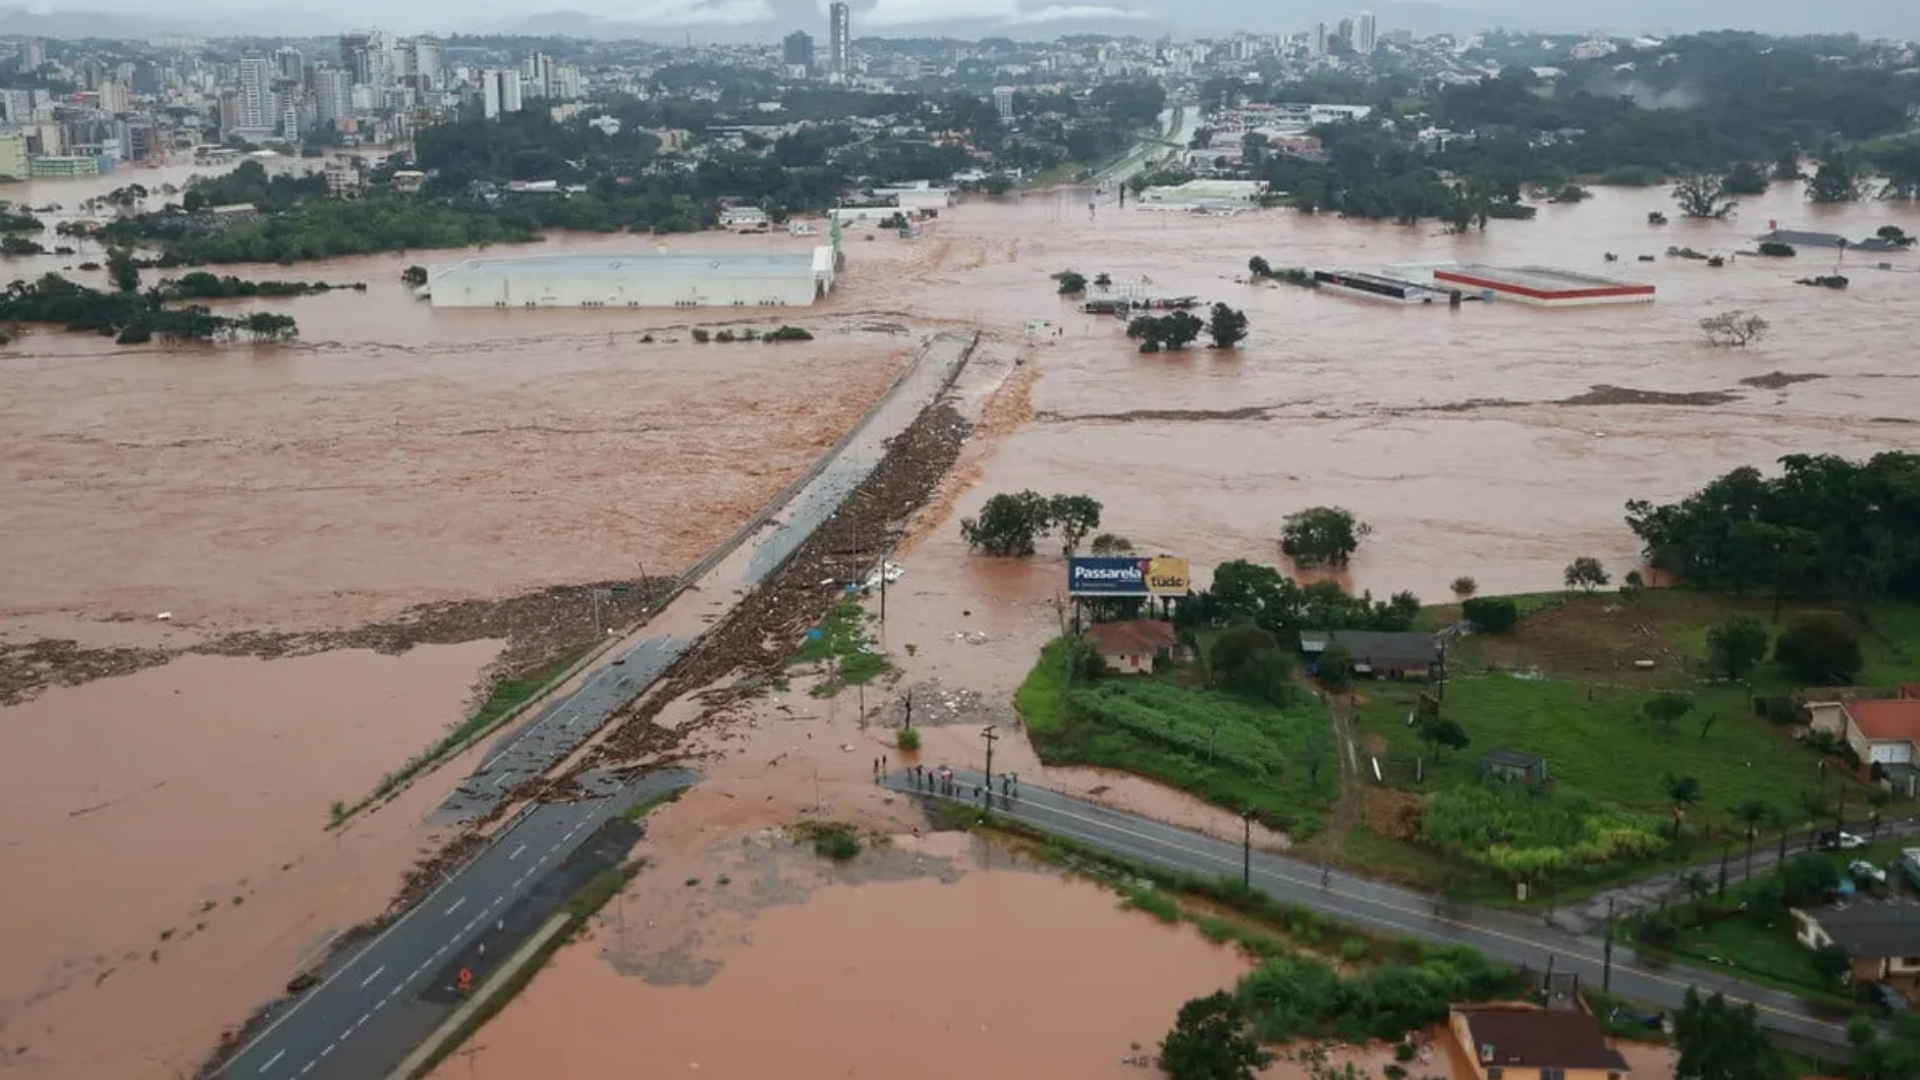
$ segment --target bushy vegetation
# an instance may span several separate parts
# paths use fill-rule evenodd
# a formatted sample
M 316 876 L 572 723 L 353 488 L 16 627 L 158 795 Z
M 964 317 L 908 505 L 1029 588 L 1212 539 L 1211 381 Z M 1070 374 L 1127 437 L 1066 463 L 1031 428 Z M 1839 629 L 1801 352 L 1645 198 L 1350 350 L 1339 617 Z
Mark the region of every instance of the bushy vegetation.
M 174 279 L 163 280 L 158 287 L 162 296 L 169 300 L 196 299 L 221 299 L 255 297 L 294 297 L 327 292 L 338 288 L 365 292 L 366 284 L 335 285 L 322 281 L 309 282 L 293 281 L 251 281 L 232 276 L 221 276 L 202 271 L 193 271 Z
M 244 334 L 257 341 L 277 341 L 297 335 L 296 322 L 289 316 L 261 311 L 238 317 L 220 317 L 201 305 L 166 307 L 164 290 L 105 292 L 69 281 L 51 272 L 33 283 L 16 281 L 0 294 L 0 321 L 60 325 L 70 331 L 85 331 L 114 336 L 120 344 L 141 344 L 157 339 L 167 342 L 230 340 Z
M 810 692 L 817 697 L 832 697 L 846 687 L 872 682 L 894 671 L 884 654 L 874 647 L 868 624 L 875 618 L 857 601 L 843 601 L 832 608 L 817 629 L 820 633 L 804 638 L 790 659 L 789 666 L 820 666 L 827 677 Z
M 1294 693 L 1286 707 L 1177 681 L 1188 672 L 1163 676 L 1098 679 L 1099 660 L 1076 639 L 1062 638 L 1049 645 L 1015 697 L 1031 739 L 1043 762 L 1111 767 L 1147 776 L 1234 810 L 1255 809 L 1264 823 L 1304 837 L 1322 829 L 1324 812 L 1338 795 L 1338 763 L 1333 759 L 1331 719 L 1324 705 L 1311 695 Z
M 1603 807 L 1576 793 L 1535 790 L 1502 784 L 1464 785 L 1438 791 L 1427 799 L 1422 818 L 1422 838 L 1452 856 L 1509 880 L 1570 882 L 1602 876 L 1606 871 L 1652 857 L 1668 847 L 1659 817 Z
M 1081 541 L 1100 526 L 1102 504 L 1086 495 L 1063 495 L 1043 496 L 1031 490 L 1010 494 L 996 494 L 987 500 L 977 517 L 963 518 L 960 524 L 962 535 L 970 549 L 998 556 L 1032 556 L 1038 537 L 1057 530 L 1062 541 L 1063 553 L 1070 556 L 1076 552 Z
M 1347 1042 L 1396 1041 L 1414 1031 L 1446 1020 L 1451 1003 L 1492 1000 L 1515 996 L 1524 988 L 1516 972 L 1496 966 L 1470 948 L 1430 949 L 1425 957 L 1414 962 L 1384 964 L 1344 977 L 1326 963 L 1306 957 L 1271 958 L 1241 980 L 1235 994 L 1247 1012 L 1256 1033 L 1264 1042 L 1280 1042 L 1309 1037 L 1328 1037 Z
M 1371 531 L 1370 526 L 1357 520 L 1351 512 L 1339 507 L 1319 506 L 1296 512 L 1286 518 L 1280 540 L 1281 550 L 1299 566 L 1312 567 L 1323 565 L 1345 567 L 1362 541 Z
M 1332 581 L 1300 585 L 1273 567 L 1236 559 L 1216 566 L 1211 586 L 1179 609 L 1178 618 L 1186 625 L 1204 626 L 1246 621 L 1266 630 L 1288 648 L 1296 647 L 1302 629 L 1402 631 L 1409 629 L 1422 608 L 1419 599 L 1409 592 L 1399 592 L 1382 602 L 1366 591 L 1355 597 Z

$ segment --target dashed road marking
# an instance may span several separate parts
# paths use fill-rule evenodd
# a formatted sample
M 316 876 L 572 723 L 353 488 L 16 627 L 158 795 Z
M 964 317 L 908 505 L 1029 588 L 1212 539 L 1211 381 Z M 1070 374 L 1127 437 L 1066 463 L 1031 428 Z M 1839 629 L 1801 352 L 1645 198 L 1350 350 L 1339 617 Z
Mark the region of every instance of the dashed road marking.
M 285 1056 L 286 1051 L 283 1049 L 274 1055 L 264 1064 L 260 1067 L 259 1072 L 264 1074 L 269 1070 L 280 1060 Z
M 457 900 L 450 906 L 446 910 L 444 914 L 448 916 L 452 915 L 462 906 L 466 903 L 467 898 L 463 896 Z
M 526 849 L 527 845 L 524 842 L 515 848 L 508 856 L 510 862 L 515 859 Z
M 377 979 L 386 969 L 383 964 L 361 982 L 360 987 L 365 988 Z
M 357 1030 L 365 1024 L 371 1017 L 371 1011 L 363 1013 L 353 1026 L 353 1030 Z
M 319 1058 L 324 1058 L 330 1054 L 335 1048 L 338 1042 L 331 1042 L 319 1053 Z
M 298 1074 L 303 1076 L 314 1068 L 317 1063 L 317 1059 L 311 1060 L 304 1065 Z

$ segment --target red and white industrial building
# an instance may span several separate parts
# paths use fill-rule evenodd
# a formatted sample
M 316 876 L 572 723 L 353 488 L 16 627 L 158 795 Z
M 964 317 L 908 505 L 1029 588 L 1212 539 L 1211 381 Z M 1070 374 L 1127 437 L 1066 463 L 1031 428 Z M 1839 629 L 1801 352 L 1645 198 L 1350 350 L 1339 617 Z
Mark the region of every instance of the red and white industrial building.
M 1566 307 L 1611 304 L 1651 303 L 1655 297 L 1655 287 L 1650 284 L 1637 284 L 1564 270 L 1536 266 L 1501 268 L 1470 264 L 1433 268 L 1432 276 L 1437 288 L 1479 293 L 1489 299 L 1511 300 L 1540 307 Z

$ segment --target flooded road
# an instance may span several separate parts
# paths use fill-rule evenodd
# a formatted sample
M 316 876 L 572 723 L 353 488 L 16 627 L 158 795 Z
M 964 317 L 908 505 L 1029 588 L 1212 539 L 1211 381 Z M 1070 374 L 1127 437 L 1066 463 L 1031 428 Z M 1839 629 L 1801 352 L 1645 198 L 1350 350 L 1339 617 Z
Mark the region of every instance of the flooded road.
M 418 826 L 423 812 L 442 792 L 432 783 L 334 834 L 324 830 L 334 800 L 355 801 L 388 770 L 463 715 L 469 686 L 496 651 L 493 643 L 422 648 L 397 658 L 350 650 L 275 662 L 198 656 L 132 675 L 60 690 L 0 713 L 0 867 L 10 887 L 0 933 L 1 1074 L 26 1078 L 172 1076 L 175 1068 L 190 1070 L 229 1025 L 278 992 L 299 963 L 339 932 L 379 913 L 420 850 L 444 839 Z
M 1185 928 L 1162 927 L 1118 908 L 1113 893 L 1091 884 L 1013 870 L 976 870 L 957 877 L 826 884 L 795 902 L 780 875 L 810 877 L 807 868 L 757 873 L 737 868 L 725 883 L 672 880 L 658 887 L 695 893 L 729 929 L 687 955 L 660 957 L 681 947 L 640 920 L 646 905 L 636 896 L 623 925 L 617 909 L 595 929 L 591 944 L 569 948 L 474 1045 L 485 1049 L 448 1060 L 435 1077 L 611 1076 L 643 1060 L 649 1073 L 711 1076 L 974 1078 L 983 1075 L 1118 1078 L 1146 1075 L 1120 1060 L 1158 1042 L 1182 1001 L 1231 984 L 1248 966 L 1239 956 Z M 701 986 L 676 985 L 698 970 Z

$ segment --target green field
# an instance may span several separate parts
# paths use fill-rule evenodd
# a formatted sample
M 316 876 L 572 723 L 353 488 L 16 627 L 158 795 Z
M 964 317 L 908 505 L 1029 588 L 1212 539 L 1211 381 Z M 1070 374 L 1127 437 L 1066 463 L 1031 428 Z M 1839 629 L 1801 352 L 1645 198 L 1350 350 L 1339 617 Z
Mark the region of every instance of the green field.
M 895 671 L 884 655 L 875 648 L 868 624 L 877 618 L 856 601 L 845 601 L 836 605 L 821 622 L 821 637 L 804 639 L 788 662 L 789 667 L 815 666 L 827 676 L 809 692 L 816 697 L 832 697 L 846 687 L 872 682 Z
M 1505 879 L 1537 858 L 1556 862 L 1541 849 L 1574 849 L 1552 869 L 1563 884 L 1629 876 L 1632 870 L 1709 857 L 1723 839 L 1745 837 L 1734 808 L 1755 800 L 1777 814 L 1762 829 L 1799 828 L 1809 823 L 1802 797 L 1815 793 L 1831 808 L 1844 792 L 1849 806 L 1865 812 L 1866 788 L 1837 768 L 1821 769 L 1819 756 L 1754 712 L 1753 697 L 1788 694 L 1794 688 L 1784 673 L 1764 662 L 1743 686 L 1712 681 L 1705 671 L 1708 630 L 1735 614 L 1751 614 L 1772 625 L 1772 604 L 1662 588 L 1636 596 L 1544 594 L 1518 597 L 1524 619 L 1512 633 L 1451 638 L 1441 714 L 1461 724 L 1472 742 L 1465 750 L 1434 752 L 1407 723 L 1421 688 L 1410 683 L 1359 683 L 1347 709 L 1363 758 L 1381 754 L 1389 785 L 1428 796 L 1432 825 L 1416 844 L 1374 834 L 1354 853 L 1371 871 L 1428 882 L 1438 848 Z M 1860 684 L 1887 685 L 1920 677 L 1920 608 L 1887 605 L 1872 612 Z M 1479 757 L 1495 747 L 1544 756 L 1553 783 L 1550 795 L 1492 800 L 1480 792 Z M 1650 845 L 1632 834 L 1661 829 L 1673 809 L 1668 778 L 1689 776 L 1698 782 L 1698 800 L 1687 808 L 1680 846 Z M 1646 718 L 1642 706 L 1661 693 L 1684 694 L 1692 709 L 1669 728 Z M 1457 606 L 1423 611 L 1422 624 L 1433 628 L 1454 622 Z M 1802 608 L 1789 602 L 1780 614 L 1782 625 Z M 1414 780 L 1414 759 L 1424 760 L 1425 780 Z M 1396 848 L 1410 856 L 1401 867 L 1391 855 Z M 1484 830 L 1485 843 L 1472 843 L 1476 828 Z
M 1075 684 L 1069 677 L 1069 655 L 1064 640 L 1051 643 L 1015 697 L 1035 750 L 1048 765 L 1088 765 L 1125 770 L 1186 790 L 1212 803 L 1235 810 L 1252 807 L 1267 825 L 1304 837 L 1324 828 L 1326 810 L 1338 796 L 1339 765 L 1333 754 L 1330 717 L 1322 703 L 1306 692 L 1284 709 L 1185 684 L 1183 671 L 1149 677 L 1119 676 Z

